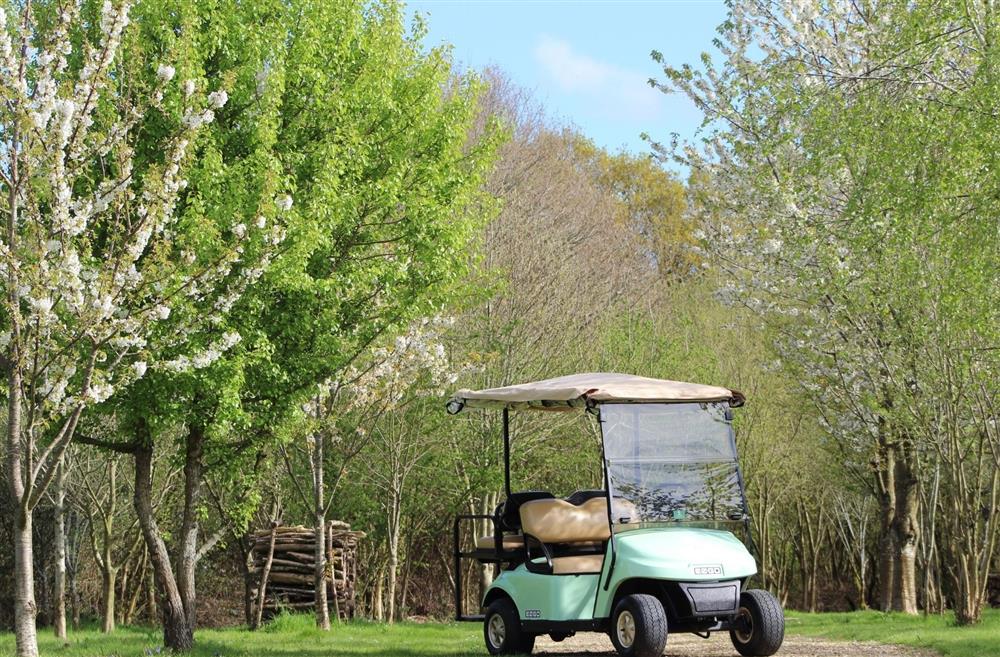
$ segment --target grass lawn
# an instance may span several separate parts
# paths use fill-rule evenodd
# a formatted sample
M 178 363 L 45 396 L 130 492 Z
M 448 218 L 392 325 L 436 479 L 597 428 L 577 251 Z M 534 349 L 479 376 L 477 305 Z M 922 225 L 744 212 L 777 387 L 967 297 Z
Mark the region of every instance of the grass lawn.
M 404 623 L 391 626 L 358 622 L 335 625 L 330 633 L 318 632 L 310 615 L 280 617 L 257 633 L 238 629 L 220 630 L 197 630 L 196 646 L 190 657 L 344 657 L 357 656 L 380 657 L 448 657 L 471 656 L 482 657 L 485 653 L 479 624 Z M 39 628 L 39 649 L 42 657 L 144 657 L 168 653 L 162 650 L 162 635 L 159 629 L 127 627 L 118 629 L 112 636 L 104 636 L 95 628 L 70 633 L 66 646 L 55 640 L 49 628 Z M 13 634 L 2 633 L 0 637 L 0 657 L 14 657 Z
M 330 633 L 317 632 L 310 615 L 281 616 L 260 631 L 251 633 L 240 629 L 198 631 L 192 657 L 469 657 L 485 655 L 479 624 L 406 623 L 390 626 L 360 622 L 336 625 Z M 1000 656 L 1000 610 L 987 610 L 982 624 L 971 628 L 955 627 L 951 616 L 912 617 L 874 612 L 808 614 L 788 611 L 787 629 L 789 634 L 848 640 L 872 641 L 930 648 L 947 657 L 979 657 Z M 72 632 L 66 646 L 56 641 L 47 627 L 40 630 L 40 649 L 42 657 L 143 657 L 162 654 L 160 629 L 120 628 L 112 636 L 103 636 L 94 628 Z M 0 657 L 12 657 L 14 653 L 13 635 L 0 633 Z
M 814 613 L 786 612 L 788 633 L 836 639 L 871 641 L 929 648 L 947 657 L 981 657 L 1000 656 L 1000 609 L 986 609 L 981 624 L 971 627 L 956 627 L 952 614 L 911 617 L 899 614 L 886 614 L 872 611 L 845 613 Z

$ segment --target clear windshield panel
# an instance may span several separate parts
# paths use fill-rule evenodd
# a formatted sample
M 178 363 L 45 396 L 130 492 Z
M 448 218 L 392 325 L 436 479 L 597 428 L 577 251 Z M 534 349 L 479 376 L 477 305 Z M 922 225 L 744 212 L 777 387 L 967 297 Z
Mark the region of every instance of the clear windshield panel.
M 744 509 L 736 458 L 735 446 L 724 404 L 606 404 L 601 406 L 601 419 L 610 490 L 613 502 L 612 515 L 617 530 L 652 523 L 672 523 L 685 522 L 711 525 L 742 520 Z
M 680 404 L 603 404 L 600 412 L 605 445 L 605 455 L 608 460 L 657 458 L 683 461 L 736 460 L 736 454 L 723 404 L 684 403 Z
M 721 462 L 699 463 L 680 463 L 669 461 L 650 461 L 646 462 L 609 462 L 609 472 L 615 524 L 629 524 L 657 522 L 685 522 L 712 523 L 743 520 L 743 504 L 735 464 Z

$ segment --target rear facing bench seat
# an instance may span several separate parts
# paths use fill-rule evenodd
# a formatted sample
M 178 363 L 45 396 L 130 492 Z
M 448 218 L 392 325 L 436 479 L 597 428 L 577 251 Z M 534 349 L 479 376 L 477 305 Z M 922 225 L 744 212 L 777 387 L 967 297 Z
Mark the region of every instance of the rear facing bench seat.
M 524 545 L 524 537 L 520 534 L 505 534 L 502 538 L 502 550 L 514 550 L 523 549 Z M 493 534 L 482 536 L 477 538 L 476 543 L 476 548 L 480 550 L 495 550 L 495 539 Z

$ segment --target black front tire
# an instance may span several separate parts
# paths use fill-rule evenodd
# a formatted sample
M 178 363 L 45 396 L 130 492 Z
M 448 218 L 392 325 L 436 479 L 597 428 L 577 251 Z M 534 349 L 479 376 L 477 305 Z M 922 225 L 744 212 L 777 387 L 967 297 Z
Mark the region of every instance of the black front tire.
M 655 596 L 644 594 L 630 594 L 619 600 L 612 615 L 609 633 L 615 648 L 622 657 L 661 657 L 667 641 L 668 631 L 667 619 L 663 606 Z
M 784 617 L 780 602 L 767 590 L 750 589 L 742 592 L 740 598 L 740 609 L 735 621 L 743 626 L 730 630 L 730 636 L 736 651 L 745 657 L 768 657 L 776 653 L 782 644 L 784 635 Z
M 491 603 L 488 607 L 484 619 L 484 638 L 488 652 L 492 655 L 530 655 L 534 646 L 535 636 L 523 630 L 516 607 L 509 598 L 499 598 Z

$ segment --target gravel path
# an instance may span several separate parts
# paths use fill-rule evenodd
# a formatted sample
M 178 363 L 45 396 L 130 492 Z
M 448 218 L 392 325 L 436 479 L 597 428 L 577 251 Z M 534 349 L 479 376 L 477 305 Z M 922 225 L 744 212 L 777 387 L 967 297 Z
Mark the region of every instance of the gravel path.
M 776 657 L 935 657 L 936 653 L 919 649 L 866 642 L 839 642 L 820 639 L 786 636 L 783 644 Z M 609 657 L 617 655 L 608 636 L 598 633 L 580 633 L 561 642 L 553 642 L 547 637 L 538 637 L 534 654 L 545 655 L 559 655 L 563 657 Z M 740 657 L 733 648 L 727 633 L 716 633 L 706 640 L 690 634 L 670 635 L 665 654 L 668 657 Z

